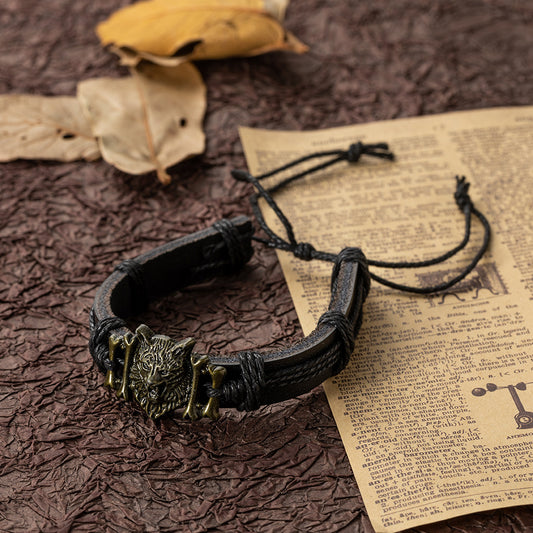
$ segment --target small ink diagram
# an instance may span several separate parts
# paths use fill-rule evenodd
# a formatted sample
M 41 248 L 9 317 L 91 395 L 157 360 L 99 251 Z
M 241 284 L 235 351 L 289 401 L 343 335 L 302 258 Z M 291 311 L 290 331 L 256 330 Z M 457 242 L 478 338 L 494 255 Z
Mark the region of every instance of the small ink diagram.
M 462 302 L 503 295 L 508 293 L 507 289 L 494 262 L 479 265 L 463 280 L 454 285 L 452 289 L 432 295 L 428 295 L 428 300 L 431 307 L 448 303 Z M 426 285 L 436 285 L 452 277 L 459 274 L 460 270 L 451 271 L 435 271 L 426 273 L 416 274 L 420 283 Z
M 517 424 L 517 429 L 528 429 L 533 428 L 533 412 L 526 410 L 519 396 L 518 391 L 525 391 L 529 383 L 520 382 L 515 385 L 511 385 L 499 386 L 493 383 L 487 383 L 485 388 L 480 387 L 472 389 L 472 395 L 478 397 L 482 397 L 488 392 L 492 392 L 504 390 L 508 390 L 518 410 L 518 412 L 513 416 Z

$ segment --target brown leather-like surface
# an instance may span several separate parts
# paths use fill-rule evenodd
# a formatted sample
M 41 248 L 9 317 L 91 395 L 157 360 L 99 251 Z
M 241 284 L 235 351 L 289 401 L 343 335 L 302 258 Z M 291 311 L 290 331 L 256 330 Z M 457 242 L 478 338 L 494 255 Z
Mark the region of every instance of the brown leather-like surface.
M 531 104 L 533 93 L 533 7 L 528 0 L 406 1 L 292 0 L 286 25 L 312 48 L 305 57 L 277 53 L 257 58 L 207 62 L 198 65 L 208 86 L 208 109 L 205 121 L 208 142 L 205 154 L 172 168 L 173 184 L 163 189 L 154 176 L 130 177 L 104 163 L 21 161 L 0 165 L 0 526 L 1 532 L 56 531 L 267 531 L 372 532 L 371 528 L 322 389 L 248 415 L 229 410 L 216 425 L 206 420 L 193 424 L 174 418 L 155 423 L 105 390 L 87 349 L 89 311 L 96 289 L 118 262 L 224 218 L 248 212 L 248 185 L 233 181 L 228 171 L 245 166 L 237 125 L 287 129 L 307 129 L 489 106 Z M 0 92 L 26 92 L 49 95 L 75 94 L 76 82 L 91 77 L 125 75 L 112 56 L 101 48 L 94 33 L 95 25 L 127 0 L 1 0 L 0 5 Z M 258 248 L 243 274 L 165 299 L 142 318 L 155 330 L 178 337 L 197 336 L 199 348 L 217 351 L 283 345 L 302 336 L 274 251 Z M 532 508 L 520 507 L 467 516 L 416 529 L 425 532 L 456 531 L 533 531 Z

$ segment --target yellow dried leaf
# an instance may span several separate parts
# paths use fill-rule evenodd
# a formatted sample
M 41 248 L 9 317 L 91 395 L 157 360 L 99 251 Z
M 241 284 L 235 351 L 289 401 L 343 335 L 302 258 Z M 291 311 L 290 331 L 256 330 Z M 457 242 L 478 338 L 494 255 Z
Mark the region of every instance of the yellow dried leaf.
M 301 53 L 306 51 L 307 47 L 284 29 L 275 16 L 282 17 L 288 0 L 151 0 L 137 3 L 118 11 L 96 28 L 102 43 L 144 54 L 144 58 L 166 56 L 173 56 L 177 62 L 184 60 L 216 59 L 233 56 L 250 56 L 276 50 L 289 50 Z
M 18 159 L 50 159 L 64 161 L 72 161 L 78 159 L 93 160 L 99 158 L 100 154 L 95 138 L 76 98 L 63 96 L 59 97 L 50 97 L 22 94 L 12 94 L 8 95 L 0 95 L 0 161 L 8 161 Z
M 136 69 L 131 69 L 132 77 L 116 79 L 104 78 L 86 80 L 78 85 L 78 97 L 97 138 L 103 158 L 109 163 L 130 174 L 140 174 L 155 170 L 160 181 L 165 184 L 171 182 L 166 168 L 188 157 L 203 152 L 205 141 L 202 125 L 206 104 L 206 90 L 198 70 L 192 65 L 187 63 L 176 67 L 164 67 L 143 63 Z

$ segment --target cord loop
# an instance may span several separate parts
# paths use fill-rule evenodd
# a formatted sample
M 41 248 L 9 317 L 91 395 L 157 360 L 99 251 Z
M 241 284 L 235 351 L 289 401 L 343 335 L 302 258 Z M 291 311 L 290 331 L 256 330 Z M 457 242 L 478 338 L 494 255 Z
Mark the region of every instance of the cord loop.
M 359 142 L 351 144 L 347 150 L 338 150 L 318 152 L 302 157 L 256 177 L 245 171 L 233 169 L 232 176 L 237 180 L 250 182 L 257 192 L 250 197 L 253 212 L 261 228 L 268 238 L 252 237 L 256 240 L 270 247 L 290 252 L 298 258 L 308 261 L 314 259 L 336 263 L 339 254 L 316 250 L 310 243 L 298 242 L 291 223 L 273 198 L 273 193 L 298 179 L 342 161 L 357 163 L 363 155 L 394 161 L 394 154 L 390 152 L 387 143 L 365 144 Z M 465 217 L 465 230 L 462 242 L 450 250 L 436 257 L 421 261 L 392 261 L 368 260 L 367 264 L 374 267 L 399 269 L 408 268 L 419 268 L 442 263 L 464 249 L 470 240 L 471 216 L 474 215 L 482 224 L 484 231 L 483 241 L 474 257 L 458 276 L 434 285 L 425 287 L 411 286 L 390 281 L 372 272 L 368 273 L 370 278 L 383 285 L 397 290 L 420 294 L 428 294 L 446 290 L 465 278 L 475 267 L 488 248 L 491 231 L 489 223 L 482 213 L 475 208 L 469 194 L 469 184 L 464 177 L 456 176 L 455 200 Z M 265 188 L 260 181 L 312 159 L 327 156 L 332 158 L 286 178 L 272 186 Z M 258 204 L 259 197 L 265 200 L 285 229 L 286 239 L 275 233 L 266 222 Z

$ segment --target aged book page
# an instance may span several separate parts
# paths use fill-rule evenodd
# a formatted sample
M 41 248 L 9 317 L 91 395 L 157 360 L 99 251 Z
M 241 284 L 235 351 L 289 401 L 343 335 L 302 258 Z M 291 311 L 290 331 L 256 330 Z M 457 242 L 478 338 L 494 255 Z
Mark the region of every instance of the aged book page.
M 391 532 L 468 513 L 512 505 L 533 504 L 533 150 L 533 106 L 475 111 L 389 121 L 311 132 L 279 132 L 242 128 L 241 135 L 250 171 L 255 175 L 313 151 L 347 147 L 352 141 L 388 142 L 397 157 L 396 163 L 364 158 L 357 164 L 341 163 L 294 183 L 275 195 L 293 225 L 298 240 L 310 242 L 318 249 L 335 252 L 346 246 L 358 246 L 372 259 L 405 260 L 426 259 L 440 254 L 461 242 L 465 220 L 454 202 L 455 174 L 466 175 L 471 184 L 470 194 L 475 205 L 492 223 L 493 235 L 490 250 L 472 274 L 447 293 L 424 297 L 401 293 L 374 283 L 364 307 L 364 322 L 350 363 L 344 371 L 324 386 L 372 523 L 378 532 Z M 278 254 L 305 334 L 311 332 L 328 303 L 331 264 L 301 261 L 282 251 Z M 473 242 L 464 253 L 436 267 L 412 271 L 376 271 L 379 275 L 410 284 L 429 285 L 445 279 L 466 265 L 483 237 L 479 222 L 473 222 Z M 271 212 L 262 206 L 270 225 L 282 231 Z

